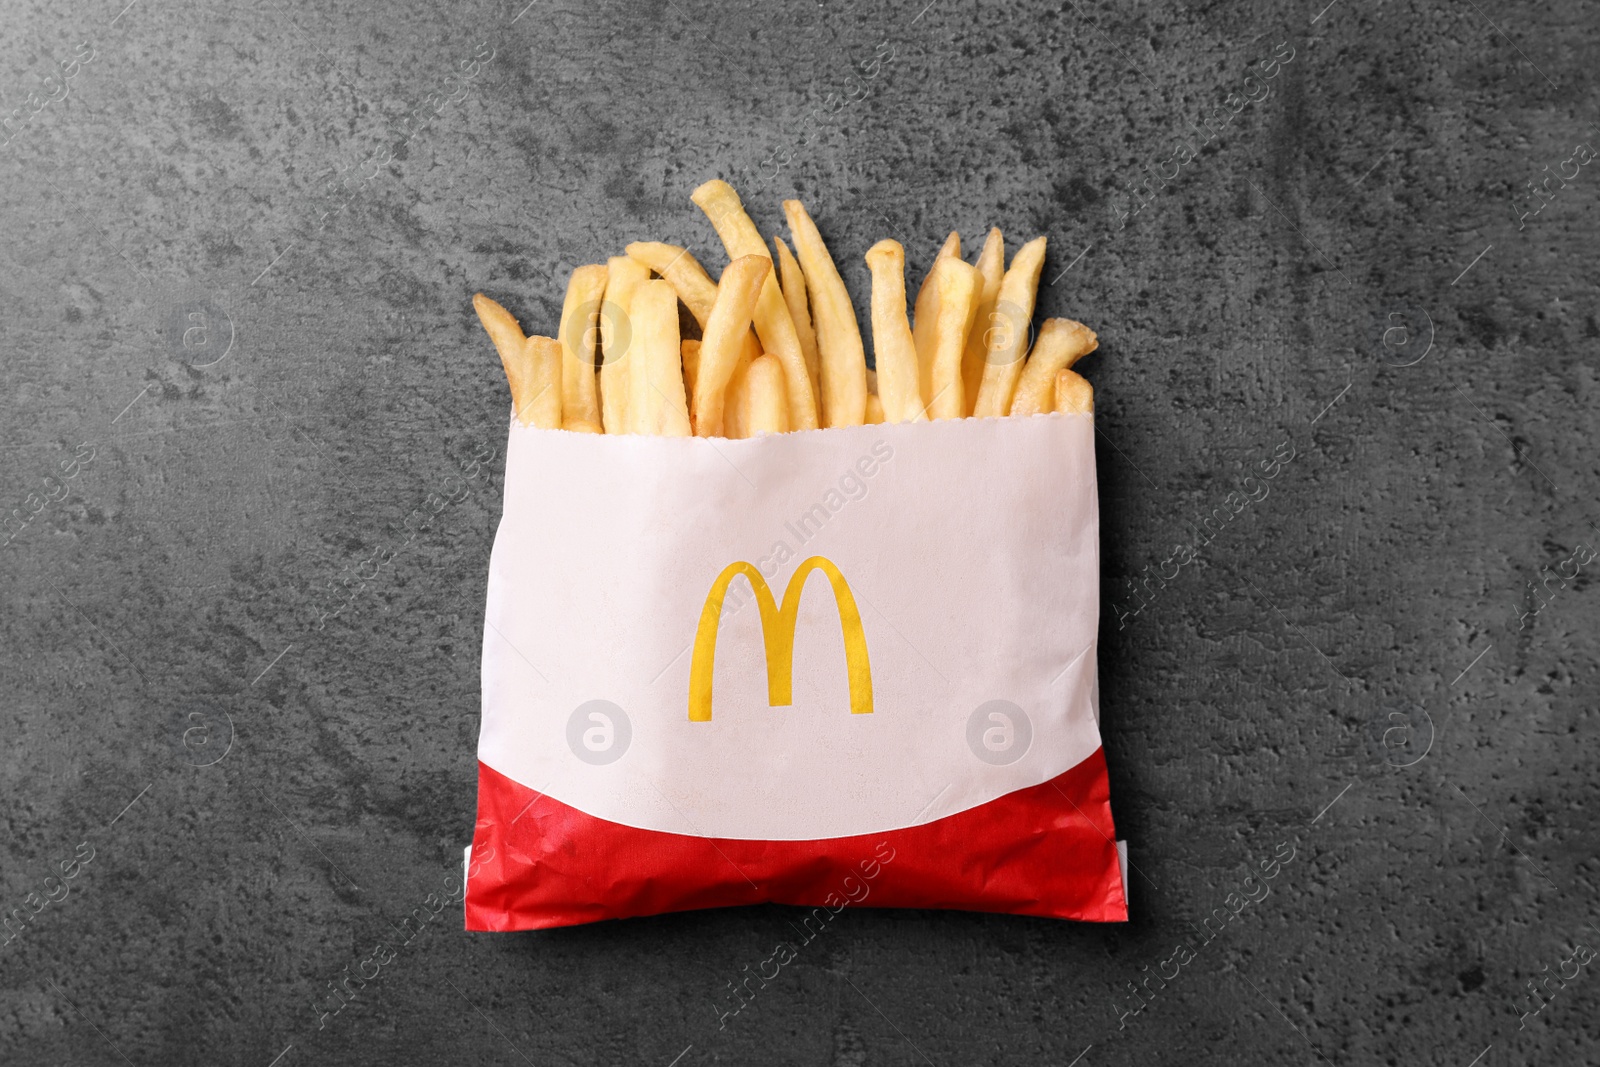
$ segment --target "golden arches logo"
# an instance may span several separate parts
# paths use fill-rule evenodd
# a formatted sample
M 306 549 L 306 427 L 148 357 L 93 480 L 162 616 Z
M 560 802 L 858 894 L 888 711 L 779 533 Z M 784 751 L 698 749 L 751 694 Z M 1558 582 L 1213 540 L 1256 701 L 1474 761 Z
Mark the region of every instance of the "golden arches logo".
M 819 569 L 829 580 L 839 614 L 845 654 L 852 714 L 870 714 L 873 710 L 871 672 L 864 630 L 856 603 L 844 577 L 836 565 L 820 555 L 805 559 L 792 574 L 779 607 L 758 568 L 743 560 L 729 565 L 715 579 L 707 596 L 698 625 L 691 662 L 688 708 L 689 721 L 710 721 L 712 717 L 712 694 L 715 652 L 723 604 L 730 582 L 742 573 L 750 582 L 758 607 L 766 655 L 769 704 L 775 707 L 792 705 L 793 650 L 801 596 L 808 575 Z

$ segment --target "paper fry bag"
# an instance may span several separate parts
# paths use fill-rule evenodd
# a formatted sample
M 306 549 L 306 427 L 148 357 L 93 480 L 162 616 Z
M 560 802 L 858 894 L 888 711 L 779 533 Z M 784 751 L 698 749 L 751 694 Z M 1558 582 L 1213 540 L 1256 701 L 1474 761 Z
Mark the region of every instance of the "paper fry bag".
M 465 904 L 468 929 L 505 931 L 765 901 L 838 909 L 848 905 L 953 908 L 1115 922 L 1128 916 L 1097 719 L 1098 518 L 1091 415 L 1048 415 L 827 429 L 743 440 L 597 435 L 511 426 L 503 514 L 491 556 L 483 655 L 478 814 Z

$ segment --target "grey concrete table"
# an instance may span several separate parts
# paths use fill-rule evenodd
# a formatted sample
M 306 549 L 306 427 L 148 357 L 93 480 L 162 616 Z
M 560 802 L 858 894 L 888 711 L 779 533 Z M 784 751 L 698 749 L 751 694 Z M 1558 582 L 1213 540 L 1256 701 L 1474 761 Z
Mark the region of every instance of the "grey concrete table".
M 9 1064 L 737 1064 L 1576 1063 L 1600 1061 L 1600 860 L 1596 860 L 1596 386 L 1597 15 L 1578 3 L 1043 4 L 660 3 L 287 6 L 96 0 L 70 9 L 8 2 L 0 40 L 0 352 L 0 540 L 0 903 L 14 923 L 0 952 L 0 1061 Z M 688 191 L 714 175 L 734 179 L 769 232 L 783 196 L 804 196 L 864 296 L 866 246 L 893 234 L 920 272 L 949 228 L 1051 238 L 1040 311 L 1094 324 L 1104 550 L 1103 705 L 1119 832 L 1132 842 L 1134 921 L 1112 928 L 971 914 L 850 910 L 723 1029 L 726 988 L 789 934 L 783 907 L 697 913 L 533 935 L 464 935 L 452 909 L 401 946 L 342 1011 L 328 989 L 445 889 L 472 826 L 479 639 L 487 557 L 499 508 L 506 388 L 467 301 L 481 287 L 536 325 L 554 320 L 566 271 L 646 236 L 693 245 L 720 267 Z

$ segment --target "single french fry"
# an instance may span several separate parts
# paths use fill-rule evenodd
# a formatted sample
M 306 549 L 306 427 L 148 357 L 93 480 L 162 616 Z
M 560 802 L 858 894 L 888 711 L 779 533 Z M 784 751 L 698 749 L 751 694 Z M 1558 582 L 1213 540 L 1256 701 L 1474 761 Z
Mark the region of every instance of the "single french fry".
M 763 434 L 787 432 L 789 428 L 787 399 L 784 393 L 786 386 L 782 365 L 773 355 L 763 354 L 751 363 L 744 373 L 744 387 L 741 407 L 744 436 L 755 437 Z
M 730 378 L 729 383 L 725 391 L 722 436 L 729 439 L 742 439 L 749 436 L 746 418 L 750 405 L 748 390 L 748 372 L 754 361 L 747 363 L 741 361 Z
M 1010 415 L 1031 415 L 1055 410 L 1055 388 L 1061 371 L 1069 369 L 1081 358 L 1097 349 L 1097 335 L 1083 324 L 1063 318 L 1051 318 L 1043 323 L 1016 387 L 1009 411 Z
M 1003 416 L 1009 412 L 1012 396 L 1021 372 L 1047 240 L 1041 236 L 1025 244 L 1016 254 L 1002 280 L 997 300 L 985 333 L 986 358 L 973 414 L 977 417 Z
M 735 258 L 724 271 L 718 286 L 718 294 L 702 340 L 694 393 L 693 420 L 696 436 L 722 436 L 726 388 L 739 362 L 743 344 L 762 290 L 762 284 L 771 274 L 772 261 L 768 256 L 750 255 Z
M 941 263 L 948 259 L 961 260 L 960 233 L 952 231 L 940 249 L 924 278 L 915 298 L 912 325 L 919 370 L 919 388 L 925 403 L 933 396 L 932 381 L 932 364 L 936 345 L 939 298 L 938 286 L 934 284 L 935 272 Z
M 634 336 L 630 344 L 631 364 L 627 378 L 628 390 L 626 433 L 644 435 L 667 433 L 675 436 L 687 433 L 687 409 L 683 393 L 677 295 L 670 283 L 663 280 L 646 280 L 634 294 L 629 311 Z
M 823 424 L 830 427 L 860 425 L 865 420 L 866 392 L 866 369 L 861 334 L 847 289 L 818 230 L 800 200 L 786 200 L 784 207 L 797 255 L 804 270 L 819 350 Z
M 518 321 L 499 304 L 481 293 L 473 297 L 473 305 L 481 323 L 499 354 L 509 387 L 514 412 L 520 412 L 526 402 L 530 374 L 526 361 L 526 339 Z
M 1005 265 L 1003 236 L 999 227 L 990 230 L 976 262 L 982 281 L 981 290 L 973 305 L 967 330 L 967 338 L 962 360 L 963 414 L 972 415 L 980 387 L 987 354 L 985 340 L 1003 278 Z
M 516 411 L 523 424 L 545 429 L 561 429 L 561 405 L 563 350 L 559 340 L 536 335 L 527 338 L 524 348 L 528 376 L 525 381 L 523 401 Z
M 932 295 L 931 284 L 934 270 L 942 260 L 949 258 L 962 259 L 962 249 L 959 231 L 952 231 L 944 241 L 925 275 L 919 289 L 913 306 L 918 312 L 922 308 L 925 300 Z
M 699 364 L 701 341 L 693 339 L 682 339 L 680 349 L 684 383 L 688 397 L 693 397 Z
M 1083 413 L 1092 414 L 1094 410 L 1092 385 L 1080 375 L 1069 369 L 1062 369 L 1056 375 L 1054 389 L 1055 399 L 1054 410 L 1061 413 Z
M 563 423 L 581 423 L 599 429 L 601 421 L 597 395 L 595 355 L 598 332 L 595 328 L 608 278 L 608 269 L 603 263 L 576 267 L 570 278 L 564 301 L 559 336 L 563 349 Z M 567 428 L 582 429 L 579 425 Z
M 652 393 L 659 397 L 657 420 L 655 432 L 665 436 L 692 436 L 692 427 L 689 418 L 678 328 L 677 298 L 668 284 L 666 294 L 661 298 L 665 304 L 664 314 L 671 324 L 671 334 L 675 344 L 662 347 L 645 365 Z
M 753 318 L 754 326 L 764 351 L 777 357 L 784 369 L 791 423 L 797 429 L 817 428 L 818 424 L 817 408 L 796 329 L 779 287 L 776 271 L 770 269 L 771 255 L 755 224 L 745 212 L 736 192 L 727 182 L 714 179 L 703 184 L 690 195 L 693 202 L 703 210 L 719 235 L 730 258 L 761 254 L 769 260 L 769 272 L 762 286 Z
M 927 395 L 928 417 L 932 419 L 962 418 L 966 413 L 962 363 L 974 307 L 982 286 L 980 270 L 957 257 L 948 257 L 936 263 L 932 278 L 937 297 L 933 307 L 935 316 L 934 343 L 931 365 L 930 391 Z
M 631 313 L 632 302 L 640 286 L 649 280 L 651 269 L 628 255 L 608 259 L 608 276 L 599 317 L 600 353 L 599 385 L 602 427 L 606 433 L 629 433 L 627 410 L 631 391 L 629 383 L 631 371 L 638 361 L 627 358 L 635 339 Z
M 808 303 L 805 275 L 802 268 L 781 236 L 773 236 L 777 250 L 782 294 L 789 309 L 806 363 L 814 397 L 820 401 L 820 357 Z
M 742 351 L 725 393 L 723 436 L 732 439 L 742 439 L 753 435 L 749 427 L 748 416 L 751 406 L 748 376 L 749 368 L 764 354 L 757 351 L 752 357 L 747 350 Z
M 881 398 L 875 394 L 869 394 L 866 401 L 865 424 L 882 424 L 886 422 L 886 416 Z
M 891 422 L 925 421 L 926 415 L 918 384 L 917 356 L 912 332 L 907 321 L 904 276 L 904 250 L 898 242 L 886 239 L 875 244 L 864 256 L 872 275 L 871 307 L 872 332 L 879 391 L 886 417 Z

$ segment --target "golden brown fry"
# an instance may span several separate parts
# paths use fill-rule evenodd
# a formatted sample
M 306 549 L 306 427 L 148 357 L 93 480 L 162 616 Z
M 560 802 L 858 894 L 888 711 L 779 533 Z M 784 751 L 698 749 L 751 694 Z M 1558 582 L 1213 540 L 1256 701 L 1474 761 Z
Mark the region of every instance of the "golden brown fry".
M 628 377 L 627 432 L 632 434 L 684 436 L 688 435 L 688 416 L 682 377 L 677 295 L 670 283 L 663 280 L 646 280 L 632 297 L 630 315 L 633 337 L 630 347 L 632 357 Z
M 684 382 L 688 396 L 693 397 L 699 364 L 701 341 L 693 339 L 682 339 L 680 348 Z
M 1061 413 L 1094 413 L 1093 389 L 1089 382 L 1070 369 L 1063 369 L 1057 373 L 1054 386 L 1055 402 L 1054 410 Z
M 866 401 L 865 424 L 881 424 L 886 422 L 886 416 L 881 398 L 875 394 L 870 394 Z
M 603 263 L 576 267 L 571 276 L 564 301 L 559 337 L 563 347 L 563 423 L 583 424 L 598 429 L 601 419 L 597 396 L 595 354 L 598 332 L 595 328 L 608 278 L 608 269 Z M 583 429 L 576 425 L 567 428 Z
M 750 255 L 734 259 L 723 272 L 718 288 L 718 294 L 702 340 L 694 393 L 693 422 L 696 436 L 722 436 L 726 387 L 740 361 L 741 349 L 765 281 L 771 274 L 772 261 L 768 256 Z
M 948 259 L 962 259 L 959 232 L 951 231 L 924 277 L 913 305 L 913 335 L 917 353 L 919 372 L 919 388 L 925 402 L 934 395 L 932 387 L 932 361 L 936 344 L 939 298 L 938 288 L 934 283 L 935 273 L 941 263 Z
M 904 279 L 904 250 L 898 242 L 886 239 L 878 242 L 865 255 L 872 276 L 871 309 L 873 343 L 879 390 L 886 417 L 891 422 L 925 421 L 926 415 L 918 384 L 917 355 L 911 330 L 907 321 Z
M 787 399 L 784 394 L 785 380 L 781 363 L 772 355 L 764 354 L 753 361 L 744 373 L 744 386 L 741 406 L 744 436 L 755 437 L 763 434 L 787 432 L 789 428 Z
M 518 321 L 499 304 L 481 293 L 473 297 L 473 306 L 483 326 L 499 354 L 508 383 L 514 412 L 520 413 L 527 402 L 527 385 L 530 374 L 526 361 L 526 340 Z
M 948 257 L 939 262 L 932 273 L 936 299 L 933 303 L 935 318 L 934 340 L 927 408 L 929 419 L 964 418 L 966 409 L 962 370 L 962 362 L 972 315 L 982 284 L 982 276 L 977 268 L 956 257 Z
M 1013 392 L 1021 372 L 1047 240 L 1041 236 L 1025 244 L 1016 254 L 1002 280 L 997 300 L 985 330 L 986 354 L 982 377 L 973 413 L 977 417 L 1003 416 L 1009 412 Z
M 806 363 L 814 397 L 820 398 L 820 358 L 808 303 L 805 275 L 801 266 L 780 236 L 773 236 L 777 250 L 782 294 L 789 309 Z
M 805 274 L 820 355 L 822 425 L 830 427 L 860 425 L 865 420 L 866 396 L 866 370 L 863 346 L 850 295 L 812 219 L 798 200 L 787 200 L 784 207 L 797 254 Z
M 1060 372 L 1071 368 L 1078 360 L 1097 349 L 1097 338 L 1094 332 L 1082 324 L 1068 319 L 1052 318 L 1044 322 L 1018 382 L 1009 411 L 1010 415 L 1031 415 L 1055 410 L 1055 388 Z
M 524 347 L 528 375 L 524 389 L 524 399 L 518 410 L 518 416 L 523 423 L 545 429 L 560 429 L 563 352 L 560 342 L 556 339 L 535 335 L 527 338 Z
M 818 417 L 805 360 L 794 324 L 779 287 L 776 272 L 770 270 L 771 256 L 755 225 L 745 212 L 736 192 L 728 183 L 715 178 L 696 189 L 690 199 L 706 213 L 720 237 L 730 258 L 761 254 L 769 260 L 769 273 L 761 289 L 752 321 L 764 351 L 777 357 L 784 369 L 792 425 L 798 429 L 817 428 Z
M 632 302 L 639 287 L 649 280 L 650 269 L 630 256 L 619 256 L 608 259 L 608 276 L 598 323 L 601 349 L 599 377 L 601 420 L 604 431 L 612 434 L 628 432 L 627 408 L 630 397 L 629 378 L 637 361 L 627 358 L 635 337 L 631 317 Z
M 972 306 L 962 364 L 963 398 L 963 414 L 971 415 L 977 399 L 987 355 L 985 339 L 1003 278 L 1005 264 L 1003 235 L 997 226 L 990 230 L 976 262 L 982 281 L 981 291 Z

